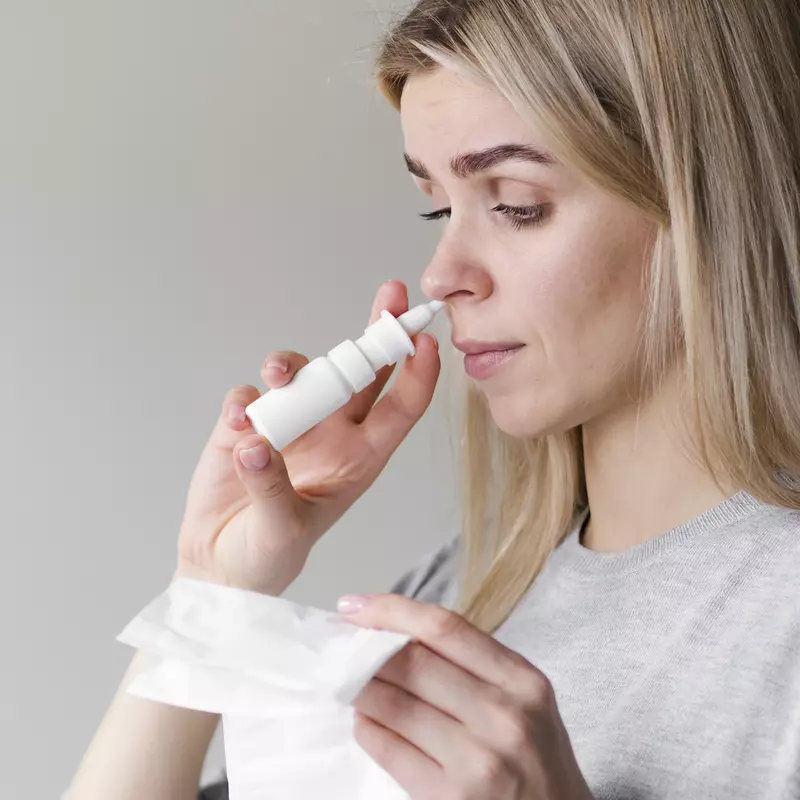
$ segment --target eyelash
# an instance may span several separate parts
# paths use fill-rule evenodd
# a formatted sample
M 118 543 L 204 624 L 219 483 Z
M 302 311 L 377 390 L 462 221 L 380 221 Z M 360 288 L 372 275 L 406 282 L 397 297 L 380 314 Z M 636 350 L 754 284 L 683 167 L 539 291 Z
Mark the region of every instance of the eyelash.
M 543 204 L 537 204 L 530 206 L 511 206 L 500 203 L 491 210 L 501 213 L 509 218 L 511 225 L 515 230 L 519 230 L 525 227 L 538 224 L 542 221 L 545 208 Z M 431 212 L 421 213 L 419 216 L 426 220 L 438 220 L 444 217 L 449 217 L 451 213 L 451 208 L 447 207 Z

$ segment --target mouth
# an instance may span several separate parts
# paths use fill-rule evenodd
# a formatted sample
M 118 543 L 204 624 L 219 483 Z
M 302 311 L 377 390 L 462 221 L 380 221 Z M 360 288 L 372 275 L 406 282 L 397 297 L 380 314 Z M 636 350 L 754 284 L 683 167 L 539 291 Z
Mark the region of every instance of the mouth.
M 468 355 L 479 355 L 487 353 L 501 353 L 517 349 L 523 346 L 523 343 L 508 341 L 491 342 L 475 340 L 457 340 L 453 339 L 452 343 L 454 347 Z
M 464 357 L 464 367 L 468 376 L 474 379 L 481 380 L 496 374 L 501 367 L 509 362 L 523 349 L 525 345 L 516 345 L 502 350 L 493 350 L 476 353 L 467 353 Z

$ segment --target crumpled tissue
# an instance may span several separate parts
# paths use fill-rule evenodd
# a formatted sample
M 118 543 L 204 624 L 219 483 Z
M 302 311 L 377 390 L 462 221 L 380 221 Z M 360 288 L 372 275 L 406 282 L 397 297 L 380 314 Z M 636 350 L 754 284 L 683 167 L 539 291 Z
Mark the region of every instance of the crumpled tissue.
M 130 693 L 151 700 L 222 715 L 226 764 L 231 800 L 410 800 L 401 786 L 360 747 L 353 735 L 353 700 L 387 660 L 411 640 L 404 634 L 365 628 L 343 621 L 338 614 L 258 593 L 180 577 L 125 627 L 118 640 L 143 651 L 143 668 L 127 688 Z

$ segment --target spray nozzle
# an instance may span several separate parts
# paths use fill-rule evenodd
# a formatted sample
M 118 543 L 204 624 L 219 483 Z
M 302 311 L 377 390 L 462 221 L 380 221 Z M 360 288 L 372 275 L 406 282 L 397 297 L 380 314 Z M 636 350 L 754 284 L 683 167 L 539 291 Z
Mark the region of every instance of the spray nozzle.
M 413 336 L 419 333 L 432 321 L 436 314 L 445 306 L 445 302 L 433 300 L 428 303 L 421 304 L 411 309 L 397 318 L 397 320 L 409 336 Z

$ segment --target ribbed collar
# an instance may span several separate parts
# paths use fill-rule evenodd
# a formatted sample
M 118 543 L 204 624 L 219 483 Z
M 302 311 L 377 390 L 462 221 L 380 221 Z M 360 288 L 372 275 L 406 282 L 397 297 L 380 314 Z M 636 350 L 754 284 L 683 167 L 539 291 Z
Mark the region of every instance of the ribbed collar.
M 604 575 L 617 574 L 641 567 L 665 554 L 678 545 L 702 534 L 717 530 L 743 519 L 759 511 L 773 508 L 744 491 L 740 491 L 710 509 L 678 526 L 647 541 L 618 552 L 601 552 L 590 549 L 579 543 L 580 534 L 589 515 L 589 508 L 582 510 L 577 516 L 572 530 L 551 556 L 553 564 L 557 564 L 559 569 L 591 575 Z

